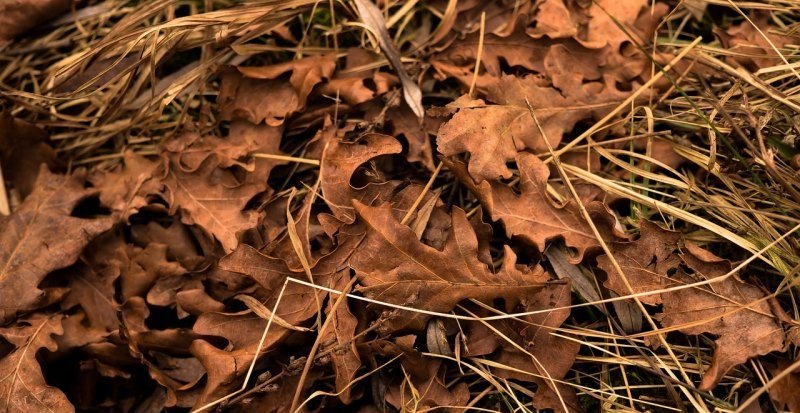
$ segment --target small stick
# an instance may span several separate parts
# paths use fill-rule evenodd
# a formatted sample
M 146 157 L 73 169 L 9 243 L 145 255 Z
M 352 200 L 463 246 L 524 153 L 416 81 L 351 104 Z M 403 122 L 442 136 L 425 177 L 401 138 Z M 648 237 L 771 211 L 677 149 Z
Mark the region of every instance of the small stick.
M 10 214 L 10 207 L 6 190 L 5 181 L 3 177 L 2 171 L 2 167 L 0 164 L 0 214 L 6 216 Z
M 292 162 L 301 163 L 318 166 L 320 165 L 320 161 L 315 159 L 302 158 L 289 156 L 269 154 L 263 153 L 253 153 L 252 156 L 256 158 L 269 159 Z
M 480 64 L 482 57 L 484 45 L 485 25 L 485 20 L 486 14 L 484 10 L 481 15 L 480 25 L 479 40 L 474 71 L 469 91 L 469 96 L 471 99 L 475 88 L 480 68 Z
M 407 223 L 411 216 L 419 205 L 426 194 L 430 189 L 435 179 L 443 166 L 443 162 L 440 162 L 427 183 L 420 194 L 409 209 L 406 214 L 401 221 L 401 225 L 405 225 Z

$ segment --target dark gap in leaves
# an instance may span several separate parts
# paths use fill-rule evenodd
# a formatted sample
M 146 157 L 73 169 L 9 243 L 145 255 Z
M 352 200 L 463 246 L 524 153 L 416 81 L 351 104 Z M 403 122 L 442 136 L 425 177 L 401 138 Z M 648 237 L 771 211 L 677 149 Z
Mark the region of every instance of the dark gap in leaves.
M 526 68 L 522 66 L 518 65 L 511 65 L 505 57 L 500 56 L 498 59 L 499 66 L 502 73 L 508 75 L 513 76 L 524 77 L 528 75 L 532 75 L 537 76 L 541 74 L 534 70 Z M 482 70 L 484 65 L 481 65 Z
M 1 358 L 5 357 L 13 351 L 16 347 L 13 345 L 7 340 L 4 337 L 0 336 L 0 358 Z
M 130 377 L 108 377 L 108 374 L 123 373 L 115 367 L 102 365 L 101 362 L 80 350 L 76 350 L 63 355 L 56 356 L 52 353 L 40 351 L 37 356 L 48 368 L 43 368 L 43 374 L 47 383 L 62 390 L 79 412 L 117 412 L 121 404 L 135 405 L 140 402 L 159 385 L 149 377 L 147 368 L 140 364 L 132 364 L 125 367 L 124 373 Z
M 161 330 L 175 328 L 192 328 L 195 321 L 194 316 L 188 316 L 182 319 L 178 318 L 175 308 L 163 307 L 151 305 L 149 307 L 150 313 L 145 321 L 145 325 L 152 330 Z
M 70 216 L 78 218 L 89 219 L 96 218 L 102 216 L 108 216 L 112 213 L 109 209 L 100 204 L 100 200 L 98 195 L 95 195 L 84 198 L 78 202 L 78 204 L 74 206 L 70 214 Z
M 625 92 L 632 92 L 633 90 L 633 86 L 631 82 L 627 81 L 619 81 L 619 80 L 615 82 L 615 87 L 618 91 Z

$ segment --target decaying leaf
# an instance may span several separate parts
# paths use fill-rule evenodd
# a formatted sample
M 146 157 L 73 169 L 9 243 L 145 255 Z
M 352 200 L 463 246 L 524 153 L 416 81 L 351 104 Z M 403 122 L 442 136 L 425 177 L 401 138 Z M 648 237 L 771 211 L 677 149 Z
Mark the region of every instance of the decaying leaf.
M 52 336 L 62 334 L 61 316 L 37 316 L 29 319 L 20 320 L 17 326 L 0 328 L 0 336 L 13 345 L 11 353 L 0 358 L 0 411 L 11 413 L 41 412 L 45 411 L 56 412 L 74 412 L 73 405 L 61 391 L 47 384 L 42 373 L 42 368 L 37 360 L 37 353 L 41 350 L 55 351 L 58 347 Z
M 324 333 L 320 339 L 322 343 L 327 343 L 331 351 L 331 359 L 336 377 L 335 381 L 338 398 L 346 405 L 352 403 L 354 399 L 354 388 L 352 384 L 356 377 L 358 371 L 362 365 L 362 361 L 356 347 L 356 340 L 355 335 L 359 322 L 344 302 L 333 313 L 334 305 L 334 300 L 329 300 L 326 310 L 326 317 L 333 317 L 332 324 Z M 350 279 L 346 276 L 347 272 L 343 272 L 343 276 L 339 278 L 338 284 L 333 287 L 341 291 L 350 283 Z
M 574 341 L 552 335 L 570 315 L 568 307 L 571 302 L 569 282 L 561 284 L 551 284 L 524 299 L 519 306 L 526 312 L 539 311 L 551 308 L 561 308 L 557 310 L 523 317 L 522 322 L 508 322 L 501 327 L 504 334 L 516 343 L 523 343 L 522 350 L 498 338 L 500 349 L 494 360 L 503 365 L 511 367 L 510 369 L 497 369 L 497 375 L 504 377 L 537 383 L 537 390 L 534 396 L 534 406 L 540 409 L 553 409 L 557 411 L 575 411 L 579 409 L 574 389 L 567 385 L 557 382 L 565 377 L 571 368 L 579 349 L 580 345 Z
M 776 32 L 769 24 L 769 14 L 761 12 L 757 12 L 751 17 L 751 21 L 744 21 L 725 30 L 718 29 L 714 32 L 720 39 L 725 47 L 733 51 L 730 58 L 734 61 L 754 71 L 763 68 L 784 64 L 778 53 L 787 54 L 783 50 L 788 44 L 796 43 L 796 37 Z
M 741 280 L 734 274 L 729 274 L 732 268 L 730 263 L 691 243 L 687 243 L 683 252 L 679 254 L 679 234 L 665 230 L 652 223 L 643 223 L 641 239 L 631 243 L 621 244 L 612 244 L 612 251 L 634 293 L 674 288 L 683 288 L 641 297 L 642 302 L 653 305 L 663 304 L 663 312 L 656 316 L 663 326 L 676 329 L 686 334 L 699 334 L 708 333 L 716 336 L 713 359 L 700 384 L 700 389 L 709 390 L 716 386 L 728 371 L 753 357 L 784 349 L 786 335 L 762 290 Z M 597 260 L 609 277 L 605 285 L 621 296 L 632 293 L 625 286 L 621 276 L 612 268 L 609 257 L 601 256 Z M 714 283 L 685 288 L 685 286 L 711 279 L 717 279 Z
M 635 242 L 611 244 L 613 254 L 624 273 L 620 275 L 614 268 L 608 256 L 598 257 L 598 265 L 608 276 L 605 286 L 620 295 L 626 295 L 662 289 L 677 285 L 677 281 L 670 279 L 668 274 L 680 264 L 680 258 L 674 253 L 677 248 L 681 237 L 680 233 L 665 230 L 648 221 L 641 221 L 641 237 Z M 661 296 L 657 295 L 638 297 L 643 303 L 653 305 L 661 304 Z M 628 290 L 624 277 L 627 279 L 627 283 L 632 287 L 632 291 Z
M 450 105 L 457 111 L 450 121 L 441 126 L 437 135 L 437 143 L 441 153 L 449 156 L 466 152 L 470 154 L 469 169 L 471 176 L 477 181 L 510 178 L 511 172 L 505 164 L 514 159 L 518 151 L 527 149 L 537 153 L 548 153 L 547 145 L 543 139 L 547 138 L 552 147 L 556 147 L 565 133 L 570 131 L 581 120 L 598 118 L 615 107 L 625 95 L 607 89 L 602 83 L 596 82 L 582 84 L 580 79 L 563 79 L 564 85 L 559 89 L 544 85 L 534 76 L 523 77 L 503 76 L 489 88 L 488 99 L 498 104 L 492 105 L 480 100 L 469 100 L 464 96 Z M 526 103 L 526 98 L 534 110 L 544 132 L 541 135 Z
M 797 391 L 800 385 L 800 373 L 796 369 L 788 373 L 788 375 L 774 383 L 769 389 L 770 398 L 776 402 L 778 409 L 787 409 L 792 412 L 800 411 L 800 392 Z M 787 370 L 793 364 L 785 360 L 780 360 L 777 366 L 772 369 L 773 376 L 783 373 Z
M 504 0 L 221 2 L 91 2 L 51 24 L 45 20 L 70 7 L 66 0 L 11 0 L 0 6 L 3 112 L 0 118 L 0 206 L 8 217 L 0 217 L 0 412 L 114 411 L 137 413 L 186 410 L 290 413 L 340 411 L 546 411 L 688 409 L 762 407 L 797 410 L 796 321 L 781 307 L 793 304 L 788 276 L 795 265 L 792 199 L 778 192 L 759 198 L 774 185 L 795 186 L 786 162 L 796 155 L 792 95 L 796 61 L 793 13 L 773 5 L 740 4 L 747 18 L 705 19 L 726 6 L 695 0 L 663 4 L 639 0 Z M 660 215 L 693 239 L 738 261 L 783 233 L 743 274 L 731 273 L 732 264 L 648 220 Z M 732 157 L 724 134 L 763 145 L 760 151 Z M 709 101 L 726 88 L 718 109 L 700 123 Z M 568 176 L 554 176 L 560 164 L 546 161 L 556 149 Z M 722 42 L 703 41 L 685 42 L 713 30 Z M 763 228 L 733 228 L 756 217 Z M 714 231 L 704 218 L 735 232 Z M 761 174 L 773 157 L 775 176 Z M 636 238 L 621 225 L 639 228 Z
M 715 341 L 714 355 L 711 364 L 705 372 L 699 388 L 709 390 L 718 384 L 729 370 L 753 357 L 784 349 L 786 334 L 766 301 L 762 290 L 733 276 L 711 285 L 663 293 L 663 312 L 656 317 L 666 327 L 681 327 L 680 331 L 686 334 L 710 333 L 718 337 Z M 672 278 L 684 285 L 724 275 L 731 271 L 731 264 L 698 247 L 687 246 L 687 251 L 683 257 L 685 263 L 696 272 L 693 278 L 681 270 Z
M 23 121 L 16 119 L 7 112 L 1 112 L 0 117 L 0 166 L 2 166 L 2 175 L 6 182 L 16 189 L 20 198 L 24 198 L 34 190 L 37 176 L 39 172 L 41 163 L 51 167 L 55 165 L 55 152 L 49 144 L 49 137 L 42 129 Z M 0 16 L 4 12 L 0 11 Z M 1 22 L 0 27 L 4 26 Z
M 218 138 L 209 137 L 201 138 L 195 135 L 185 135 L 182 139 L 173 141 L 165 155 L 164 165 L 167 165 L 163 182 L 167 189 L 166 197 L 171 207 L 171 212 L 182 211 L 182 221 L 190 225 L 195 224 L 204 228 L 218 239 L 226 251 L 232 251 L 238 243 L 236 233 L 255 226 L 257 216 L 251 211 L 244 211 L 245 207 L 252 197 L 266 188 L 266 182 L 252 182 L 238 177 L 234 170 L 224 167 L 225 158 L 213 152 L 220 143 Z
M 258 125 L 263 122 L 271 126 L 281 126 L 287 117 L 304 107 L 313 87 L 324 79 L 331 79 L 335 66 L 334 56 L 324 55 L 269 66 L 228 68 L 221 73 L 222 83 L 219 99 L 220 110 L 223 120 L 242 119 Z M 282 77 L 290 73 L 288 82 Z
M 73 0 L 12 0 L 0 4 L 0 41 L 10 40 L 26 31 L 36 27 L 37 25 L 57 16 L 67 10 L 73 2 Z
M 55 175 L 43 167 L 39 172 L 35 189 L 12 215 L 0 217 L 0 313 L 0 325 L 14 319 L 17 313 L 36 308 L 37 301 L 44 297 L 45 292 L 37 288 L 39 284 L 49 272 L 73 264 L 85 246 L 96 236 L 110 228 L 113 222 L 110 217 L 80 218 L 72 215 L 73 209 L 83 200 L 97 194 L 94 190 L 84 188 L 85 176 L 80 173 L 69 175 Z
M 440 361 L 425 362 L 418 360 L 423 369 L 419 374 L 412 370 L 409 376 L 389 388 L 386 394 L 386 402 L 401 411 L 410 411 L 447 406 L 457 407 L 466 405 L 469 399 L 469 392 L 466 383 L 460 382 L 449 388 L 443 379 L 444 367 Z
M 357 142 L 349 143 L 332 140 L 324 151 L 320 172 L 322 196 L 336 218 L 345 222 L 352 222 L 355 217 L 351 204 L 352 199 L 360 199 L 364 202 L 372 202 L 370 191 L 356 191 L 351 185 L 350 181 L 357 168 L 371 159 L 381 155 L 400 153 L 402 148 L 399 142 L 390 136 L 378 134 L 371 134 L 363 137 Z
M 462 164 L 453 163 L 453 168 L 459 176 L 461 182 L 466 184 L 480 200 L 493 219 L 501 222 L 509 236 L 518 237 L 536 247 L 543 253 L 547 242 L 562 237 L 566 245 L 576 252 L 571 258 L 573 263 L 581 261 L 587 251 L 599 248 L 599 243 L 588 223 L 586 222 L 574 200 L 568 200 L 564 205 L 557 205 L 547 192 L 547 184 L 550 172 L 547 166 L 533 154 L 521 153 L 516 158 L 520 174 L 519 195 L 506 185 L 497 181 L 483 181 L 477 184 L 466 174 Z M 601 202 L 593 201 L 585 206 L 602 236 L 607 239 L 625 236 L 615 216 Z
M 370 298 L 416 309 L 447 313 L 458 303 L 467 298 L 486 300 L 503 297 L 507 302 L 511 302 L 541 287 L 547 276 L 540 267 L 519 269 L 516 265 L 516 256 L 507 246 L 504 251 L 505 255 L 502 267 L 495 273 L 477 257 L 478 243 L 475 233 L 462 210 L 454 209 L 451 231 L 441 251 L 421 243 L 410 228 L 401 224 L 393 215 L 388 205 L 373 207 L 355 202 L 354 206 L 359 216 L 369 228 L 361 248 L 353 255 L 350 264 L 361 278 L 360 292 Z M 411 311 L 405 311 L 388 320 L 382 327 L 386 331 L 395 331 L 403 329 L 424 329 L 427 319 L 431 316 Z
M 157 180 L 153 179 L 158 163 L 149 160 L 130 151 L 124 154 L 124 166 L 120 166 L 115 171 L 102 174 L 96 174 L 89 178 L 100 191 L 100 202 L 106 206 L 126 220 L 141 208 L 148 204 L 147 195 L 158 193 L 159 189 Z

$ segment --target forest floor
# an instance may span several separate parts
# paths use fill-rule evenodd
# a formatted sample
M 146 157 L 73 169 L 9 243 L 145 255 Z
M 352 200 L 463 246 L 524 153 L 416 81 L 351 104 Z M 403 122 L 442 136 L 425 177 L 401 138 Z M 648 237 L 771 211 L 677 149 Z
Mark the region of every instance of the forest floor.
M 429 0 L 137 0 L 14 0 L 0 7 L 0 412 L 427 412 L 639 411 L 678 412 L 800 412 L 800 277 L 800 3 L 790 0 Z

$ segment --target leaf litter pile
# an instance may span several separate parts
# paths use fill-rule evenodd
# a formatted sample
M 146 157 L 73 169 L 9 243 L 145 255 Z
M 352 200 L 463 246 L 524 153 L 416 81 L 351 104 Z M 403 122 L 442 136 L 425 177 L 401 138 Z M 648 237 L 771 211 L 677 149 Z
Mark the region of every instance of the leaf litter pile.
M 798 275 L 800 268 L 800 144 L 799 6 L 791 2 L 596 0 L 479 1 L 265 0 L 242 3 L 225 1 L 91 1 L 23 0 L 0 4 L 0 82 L 3 110 L 0 121 L 0 412 L 90 412 L 231 411 L 235 412 L 616 411 L 800 411 Z

